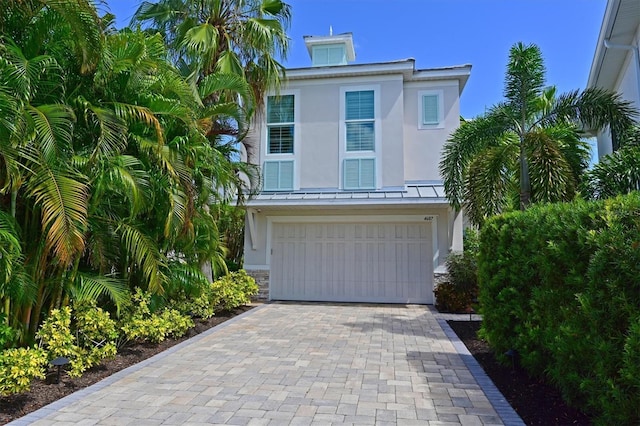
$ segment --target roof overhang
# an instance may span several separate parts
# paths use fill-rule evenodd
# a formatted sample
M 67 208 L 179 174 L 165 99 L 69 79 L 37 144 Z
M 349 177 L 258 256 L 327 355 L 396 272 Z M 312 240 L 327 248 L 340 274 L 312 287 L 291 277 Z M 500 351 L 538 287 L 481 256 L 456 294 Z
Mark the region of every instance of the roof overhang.
M 459 90 L 462 91 L 470 75 L 472 66 L 469 64 L 447 67 L 415 70 L 415 59 L 409 58 L 402 60 L 388 62 L 317 67 L 295 68 L 286 70 L 286 78 L 290 81 L 314 79 L 338 78 L 364 76 L 387 75 L 400 74 L 405 82 L 437 81 L 442 80 L 457 80 L 459 83 Z
M 262 193 L 244 203 L 247 208 L 271 210 L 324 209 L 368 209 L 373 207 L 378 208 L 402 208 L 426 206 L 435 207 L 447 207 L 448 203 L 442 185 L 412 185 L 403 190 L 350 192 L 351 191 L 319 192 L 305 192 L 301 191 L 291 192 L 284 192 Z
M 622 45 L 627 45 L 631 44 L 638 29 L 638 22 L 640 22 L 640 3 L 636 0 L 609 0 L 606 7 L 587 84 L 587 88 L 598 87 L 610 90 L 614 90 L 621 70 L 629 51 L 624 49 L 605 48 L 605 40 L 613 44 Z

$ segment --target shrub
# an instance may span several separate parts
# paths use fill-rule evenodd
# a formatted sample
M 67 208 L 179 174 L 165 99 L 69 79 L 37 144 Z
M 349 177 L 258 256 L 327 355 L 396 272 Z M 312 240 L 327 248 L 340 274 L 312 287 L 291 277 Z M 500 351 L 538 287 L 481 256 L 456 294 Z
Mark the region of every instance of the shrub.
M 216 310 L 231 310 L 250 303 L 252 296 L 258 293 L 259 288 L 254 279 L 248 275 L 244 269 L 231 273 L 217 280 L 211 284 L 212 305 L 216 307 Z
M 640 193 L 605 201 L 535 206 L 524 212 L 513 212 L 489 220 L 482 229 L 479 260 L 480 298 L 483 316 L 482 333 L 498 355 L 512 348 L 519 352 L 522 365 L 533 374 L 546 374 L 560 389 L 568 401 L 595 415 L 597 423 L 620 424 L 638 424 L 640 420 L 640 323 Z
M 461 313 L 468 312 L 473 308 L 478 296 L 477 260 L 478 250 L 478 232 L 472 229 L 466 229 L 464 236 L 464 253 L 458 253 L 454 252 L 449 254 L 446 263 L 450 281 L 439 284 L 434 291 L 436 298 L 436 308 L 441 312 L 448 312 Z
M 9 326 L 6 322 L 6 317 L 4 314 L 0 314 L 0 350 L 12 347 L 16 340 L 17 334 L 16 330 Z
M 133 303 L 128 314 L 123 317 L 121 327 L 127 339 L 147 341 L 158 343 L 170 336 L 179 337 L 185 334 L 188 329 L 194 326 L 194 324 L 190 317 L 182 314 L 178 310 L 166 308 L 157 313 L 153 313 L 150 308 L 151 298 L 151 293 L 144 293 L 141 289 L 137 288 L 133 298 Z
M 115 322 L 111 320 L 109 314 L 93 304 L 80 305 L 75 314 L 69 306 L 52 311 L 39 330 L 37 334 L 41 347 L 45 349 L 50 360 L 59 357 L 67 357 L 70 362 L 70 369 L 68 373 L 70 377 L 80 377 L 84 371 L 91 367 L 99 364 L 103 359 L 115 356 L 117 351 L 115 343 L 118 336 Z
M 0 352 L 0 395 L 4 396 L 18 393 L 28 391 L 32 380 L 36 378 L 45 379 L 45 367 L 47 363 L 47 355 L 44 350 L 37 348 L 12 348 Z

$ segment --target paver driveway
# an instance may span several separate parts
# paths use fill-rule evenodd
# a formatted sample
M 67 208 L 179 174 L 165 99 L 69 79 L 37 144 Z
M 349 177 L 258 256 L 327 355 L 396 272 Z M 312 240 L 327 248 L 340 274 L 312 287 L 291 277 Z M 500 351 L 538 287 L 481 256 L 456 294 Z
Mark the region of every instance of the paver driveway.
M 19 420 L 14 423 L 57 424 L 109 424 L 113 425 L 192 424 L 306 425 L 311 424 L 462 424 L 467 425 L 504 424 L 429 308 L 424 306 L 296 304 L 276 303 L 262 306 L 109 379 Z

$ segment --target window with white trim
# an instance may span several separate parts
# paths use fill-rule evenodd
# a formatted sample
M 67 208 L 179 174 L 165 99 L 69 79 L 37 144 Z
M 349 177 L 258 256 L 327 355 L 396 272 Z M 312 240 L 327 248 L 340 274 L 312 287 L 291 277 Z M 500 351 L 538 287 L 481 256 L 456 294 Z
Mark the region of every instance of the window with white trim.
M 345 116 L 346 152 L 365 151 L 375 151 L 375 111 L 374 90 L 364 90 L 362 91 L 355 91 L 345 92 Z
M 283 160 L 281 161 L 265 161 L 263 167 L 263 191 L 274 191 L 293 190 L 294 176 L 294 160 Z
M 431 91 L 420 91 L 418 94 L 418 119 L 419 121 L 418 126 L 420 129 L 441 128 L 444 126 L 443 90 L 433 90 Z
M 344 160 L 343 171 L 344 180 L 343 185 L 343 189 L 375 189 L 376 184 L 375 171 L 375 158 L 349 158 Z
M 312 47 L 312 66 L 322 66 L 343 65 L 347 64 L 345 45 L 343 44 L 330 44 L 328 45 L 317 45 Z
M 294 129 L 295 125 L 294 102 L 294 95 L 284 95 L 280 96 L 269 96 L 267 99 L 267 154 L 294 154 Z

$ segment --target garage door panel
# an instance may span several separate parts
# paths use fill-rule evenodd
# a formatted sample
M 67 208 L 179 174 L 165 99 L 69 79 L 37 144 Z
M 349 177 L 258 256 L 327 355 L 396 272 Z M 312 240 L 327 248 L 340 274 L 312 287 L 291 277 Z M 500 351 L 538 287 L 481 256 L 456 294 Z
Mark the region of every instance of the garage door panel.
M 296 300 L 415 303 L 432 303 L 432 248 L 430 224 L 420 223 L 274 223 L 272 232 L 274 249 L 271 260 L 271 299 Z

